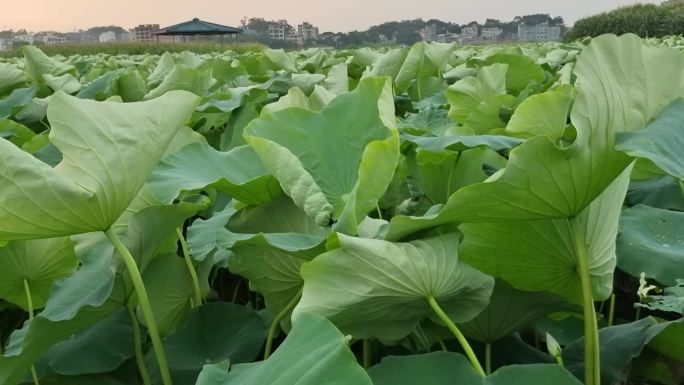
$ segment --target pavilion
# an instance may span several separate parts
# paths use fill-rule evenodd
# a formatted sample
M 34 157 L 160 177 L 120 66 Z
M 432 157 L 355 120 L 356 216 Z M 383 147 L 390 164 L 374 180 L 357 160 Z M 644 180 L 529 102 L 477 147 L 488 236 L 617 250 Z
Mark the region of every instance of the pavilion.
M 230 35 L 235 36 L 243 32 L 243 30 L 238 28 L 212 23 L 195 18 L 190 21 L 163 28 L 152 33 L 157 36 L 157 41 L 159 41 L 159 36 L 173 36 L 175 41 L 175 36 L 182 36 L 184 42 L 186 36 L 196 36 L 200 35 L 205 36 L 213 36 L 217 35 L 221 36 L 221 45 L 223 45 L 223 35 Z

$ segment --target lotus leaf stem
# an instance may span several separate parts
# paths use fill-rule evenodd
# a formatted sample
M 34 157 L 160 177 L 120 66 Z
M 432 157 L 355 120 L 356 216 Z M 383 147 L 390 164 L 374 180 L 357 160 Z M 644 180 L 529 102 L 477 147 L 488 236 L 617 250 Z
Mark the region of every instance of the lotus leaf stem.
M 33 304 L 32 297 L 29 284 L 27 279 L 23 279 L 23 284 L 26 298 L 27 302 L 27 308 L 30 322 L 34 319 L 34 309 Z M 39 379 L 34 364 L 30 368 L 32 378 L 35 385 L 40 385 Z
M 485 371 L 487 375 L 491 374 L 492 367 L 491 362 L 491 342 L 486 342 L 485 347 Z
M 264 352 L 264 359 L 268 359 L 271 355 L 272 347 L 273 340 L 282 320 L 296 305 L 301 297 L 303 290 L 303 286 L 297 293 L 283 309 L 277 314 L 272 323 L 269 329 Z
M 150 379 L 148 370 L 144 361 L 144 355 L 142 349 L 142 337 L 140 331 L 140 326 L 134 308 L 128 305 L 126 307 L 130 317 L 133 329 L 135 354 L 136 361 L 139 371 L 141 377 L 144 385 L 150 385 L 152 384 Z
M 197 274 L 190 255 L 186 240 L 180 228 L 176 229 L 176 230 L 183 254 L 184 259 L 186 263 L 193 285 L 194 292 L 194 296 L 193 307 L 201 306 L 202 300 L 201 291 Z
M 428 297 L 428 302 L 436 314 L 456 338 L 464 350 L 468 358 L 477 372 L 485 377 L 485 373 L 475 354 L 464 335 L 461 332 L 439 305 L 433 296 Z
M 363 339 L 363 361 L 364 369 L 369 369 L 371 365 L 371 348 L 369 339 Z
M 121 240 L 112 229 L 108 229 L 105 233 L 121 256 L 125 264 L 134 287 L 140 306 L 152 343 L 155 354 L 157 359 L 162 380 L 163 385 L 172 385 L 172 382 L 158 328 L 144 284 L 141 275 L 134 258 Z

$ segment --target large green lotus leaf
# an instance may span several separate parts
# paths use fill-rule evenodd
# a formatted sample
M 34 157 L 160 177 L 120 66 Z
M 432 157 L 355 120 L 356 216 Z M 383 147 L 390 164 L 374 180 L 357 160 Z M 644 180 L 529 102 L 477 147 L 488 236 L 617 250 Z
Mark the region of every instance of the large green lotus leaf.
M 404 48 L 395 48 L 389 50 L 377 59 L 372 65 L 368 75 L 377 77 L 382 76 L 390 76 L 394 82 L 395 81 L 399 73 L 408 54 L 408 50 Z
M 172 92 L 154 101 L 128 104 L 82 100 L 59 93 L 54 94 L 47 111 L 51 126 L 50 139 L 63 155 L 63 161 L 53 169 L 18 148 L 4 139 L 0 139 L 0 178 L 3 182 L 3 193 L 0 197 L 0 239 L 25 239 L 54 237 L 108 229 L 129 205 L 145 182 L 196 104 L 197 98 L 186 92 Z
M 120 70 L 106 72 L 83 87 L 76 96 L 83 99 L 91 99 L 101 101 L 103 101 L 117 94 L 117 80 L 123 71 Z
M 6 119 L 0 119 L 0 137 L 8 140 L 17 146 L 22 147 L 26 143 L 32 140 L 36 135 L 27 127 L 23 125 L 12 120 Z
M 325 242 L 329 230 L 319 226 L 299 208 L 286 196 L 283 195 L 264 205 L 243 208 L 236 216 L 237 211 L 234 207 L 229 205 L 206 220 L 200 219 L 196 220 L 188 230 L 188 244 L 192 258 L 200 262 L 205 260 L 210 256 L 218 254 L 220 259 L 228 249 L 232 249 L 237 245 L 256 245 L 283 252 L 295 256 L 307 259 L 312 259 L 325 250 Z M 233 215 L 236 215 L 231 224 L 226 228 Z
M 479 147 L 488 147 L 495 151 L 513 148 L 524 142 L 524 140 L 500 135 L 450 135 L 428 136 L 418 136 L 407 134 L 401 134 L 402 140 L 411 142 L 417 144 L 417 152 L 425 151 L 438 153 L 444 150 L 461 151 L 472 148 Z
M 45 305 L 53 284 L 57 280 L 71 275 L 78 266 L 78 259 L 74 251 L 74 244 L 68 237 L 20 241 L 12 241 L 6 246 L 0 249 L 0 297 L 18 305 L 24 309 L 28 309 L 27 294 L 25 290 L 25 282 L 29 288 L 34 309 L 41 308 Z
M 517 95 L 527 88 L 530 83 L 542 84 L 545 79 L 545 73 L 541 66 L 537 65 L 531 57 L 519 54 L 497 53 L 488 57 L 484 62 L 488 65 L 496 63 L 507 64 L 508 68 L 505 79 L 505 85 L 507 90 L 510 94 Z
M 267 327 L 257 312 L 247 307 L 228 303 L 215 302 L 205 304 L 194 310 L 188 317 L 186 322 L 172 335 L 162 340 L 166 354 L 173 383 L 179 385 L 194 385 L 203 366 L 215 364 L 228 360 L 233 364 L 253 361 L 260 352 L 267 333 Z M 153 384 L 162 384 L 156 359 L 153 352 L 149 352 L 146 357 L 146 361 Z
M 36 94 L 37 90 L 36 86 L 15 89 L 5 98 L 0 100 L 0 118 L 9 118 L 17 113 L 25 106 L 31 102 Z
M 627 205 L 630 206 L 641 204 L 656 208 L 679 211 L 684 211 L 684 183 L 680 184 L 674 177 L 668 176 L 642 181 L 631 181 L 627 196 Z
M 26 83 L 26 77 L 22 71 L 14 65 L 9 63 L 0 63 L 0 96 L 3 96 L 22 85 Z
M 159 60 L 153 70 L 147 78 L 147 82 L 150 87 L 158 86 L 164 79 L 172 70 L 175 64 L 175 60 L 173 56 L 170 52 L 166 52 L 160 56 Z
M 665 48 L 645 47 L 636 35 L 613 36 L 607 35 L 596 39 L 580 54 L 575 72 L 577 78 L 576 87 L 579 91 L 571 112 L 571 119 L 577 130 L 577 140 L 569 147 L 559 148 L 554 141 L 546 137 L 534 138 L 511 151 L 509 162 L 505 172 L 492 181 L 467 187 L 455 193 L 444 208 L 444 215 L 460 221 L 490 221 L 521 219 L 566 218 L 575 216 L 599 195 L 630 163 L 629 158 L 613 150 L 615 133 L 641 129 L 679 95 L 684 59 L 678 52 Z
M 636 278 L 643 272 L 648 278 L 652 278 L 665 285 L 674 285 L 677 279 L 684 277 L 684 235 L 681 230 L 684 226 L 684 213 L 637 205 L 622 212 L 620 223 L 620 233 L 617 240 L 618 267 Z
M 518 331 L 551 313 L 574 309 L 558 296 L 544 292 L 518 291 L 502 280 L 497 280 L 488 306 L 476 317 L 470 321 L 459 325 L 459 329 L 467 336 L 482 342 L 492 342 Z
M 411 333 L 419 322 L 426 317 L 435 319 L 427 299 L 432 296 L 454 322 L 468 322 L 487 306 L 494 284 L 492 278 L 460 262 L 458 256 L 459 235 L 453 234 L 405 243 L 393 243 L 381 240 L 355 238 L 339 234 L 329 242 L 340 247 L 317 257 L 302 266 L 301 273 L 305 283 L 302 297 L 293 314 L 295 322 L 299 314 L 311 312 L 325 316 L 343 331 L 357 338 L 376 337 L 389 340 L 398 340 Z
M 679 51 L 664 47 L 646 46 L 638 36 L 631 34 L 620 36 L 606 35 L 593 39 L 587 48 L 582 51 L 578 59 L 575 71 L 577 78 L 576 87 L 579 91 L 571 113 L 572 122 L 578 129 L 578 133 L 587 134 L 587 140 L 594 148 L 613 148 L 615 133 L 638 131 L 645 127 L 672 103 L 676 99 L 684 96 L 684 89 L 681 85 L 684 78 L 684 74 L 681 70 L 684 65 L 684 58 Z
M 45 307 L 40 316 L 51 321 L 57 322 L 70 320 L 76 316 L 81 308 L 88 307 L 96 308 L 103 305 L 110 296 L 114 288 L 117 268 L 113 260 L 113 247 L 110 242 L 103 242 L 89 248 L 81 258 L 82 263 L 79 269 L 72 275 L 55 283 Z
M 123 363 L 134 355 L 134 348 L 133 333 L 130 318 L 126 310 L 122 309 L 108 317 L 82 331 L 70 338 L 55 345 L 40 360 L 46 363 L 52 371 L 58 374 L 71 376 L 87 374 L 107 373 L 116 369 Z
M 157 257 L 148 265 L 142 275 L 155 319 L 161 336 L 172 334 L 191 311 L 191 299 L 193 295 L 193 285 L 188 268 L 183 259 L 174 254 L 165 254 Z M 145 323 L 141 316 L 141 309 L 138 310 L 140 321 L 144 326 Z
M 290 88 L 287 94 L 283 96 L 276 102 L 267 105 L 262 109 L 261 114 L 263 115 L 293 107 L 298 107 L 313 111 L 319 111 L 336 95 L 330 94 L 331 97 L 326 97 L 320 93 L 321 87 L 317 85 L 309 97 L 298 87 Z
M 142 101 L 149 90 L 143 77 L 139 71 L 133 69 L 123 73 L 116 79 L 117 89 L 117 94 L 121 97 L 124 102 L 135 102 Z
M 529 138 L 542 135 L 557 140 L 563 137 L 566 127 L 572 101 L 571 97 L 567 93 L 560 91 L 549 91 L 539 94 L 530 96 L 523 101 L 516 109 L 506 127 L 506 132 L 512 135 L 525 138 Z
M 473 111 L 484 101 L 494 97 L 501 96 L 506 94 L 506 74 L 508 66 L 504 64 L 495 64 L 481 68 L 478 72 L 476 76 L 470 76 L 460 80 L 447 88 L 446 95 L 447 99 L 450 105 L 449 117 L 460 122 L 465 122 Z
M 46 85 L 54 91 L 62 91 L 68 94 L 73 94 L 77 92 L 81 89 L 81 83 L 72 74 L 67 73 L 59 76 L 55 76 L 50 74 L 43 75 Z
M 248 278 L 250 290 L 262 294 L 268 311 L 275 316 L 285 309 L 294 297 L 298 295 L 304 283 L 300 273 L 301 265 L 307 261 L 281 251 L 258 245 L 239 245 L 232 249 L 233 254 L 230 258 L 229 266 L 232 273 Z M 291 308 L 281 322 L 283 329 L 289 330 L 292 310 Z
M 414 162 L 411 157 L 407 157 L 408 163 L 411 170 L 412 183 L 419 184 L 421 191 L 429 198 L 431 203 L 436 204 L 445 203 L 453 192 L 463 187 L 486 180 L 489 176 L 484 172 L 483 167 L 503 168 L 506 164 L 506 159 L 491 149 L 485 148 L 474 148 L 457 152 L 446 151 L 438 160 L 428 159 L 421 159 L 420 152 Z
M 648 346 L 658 352 L 676 360 L 684 364 L 684 319 L 681 319 L 676 322 L 668 323 L 667 327 L 654 338 L 650 342 Z
M 670 323 L 659 323 L 651 316 L 638 321 L 605 328 L 599 330 L 599 339 L 601 363 L 601 383 L 607 385 L 615 385 L 624 383 L 629 374 L 629 367 L 632 360 L 640 355 L 642 350 L 649 342 L 666 328 Z M 584 337 L 564 348 L 563 357 L 566 368 L 579 378 L 584 375 Z
M 416 384 L 427 385 L 526 385 L 539 384 L 570 385 L 581 385 L 581 382 L 561 366 L 557 365 L 536 364 L 528 365 L 514 365 L 503 367 L 487 377 L 483 377 L 473 370 L 472 366 L 464 355 L 447 352 L 436 352 L 410 356 L 391 356 L 384 358 L 380 364 L 373 366 L 368 372 L 375 385 L 412 385 Z
M 322 384 L 339 385 L 372 385 L 371 380 L 361 366 L 358 365 L 353 354 L 349 349 L 349 339 L 341 334 L 332 324 L 323 317 L 313 314 L 302 314 L 294 323 L 292 331 L 268 360 L 251 364 L 234 365 L 228 373 L 214 366 L 205 366 L 198 379 L 196 385 L 260 385 L 264 384 L 275 385 L 318 385 Z
M 23 328 L 13 333 L 4 355 L 0 357 L 0 383 L 4 385 L 17 385 L 29 374 L 30 368 L 38 359 L 42 355 L 58 342 L 68 339 L 75 333 L 103 319 L 116 310 L 120 308 L 120 304 L 113 301 L 108 301 L 98 308 L 86 307 L 80 310 L 75 316 L 68 320 L 56 322 L 51 321 L 45 318 L 40 314 L 33 320 L 25 324 Z
M 45 54 L 38 48 L 32 45 L 26 45 L 21 48 L 24 58 L 24 71 L 29 81 L 44 84 L 45 80 L 42 76 L 47 74 L 55 76 L 59 76 L 67 73 L 76 74 L 77 71 L 75 67 L 71 65 L 50 57 Z
M 425 48 L 425 53 L 426 57 L 430 59 L 434 65 L 438 68 L 440 74 L 446 72 L 450 61 L 451 55 L 457 47 L 457 43 L 444 43 L 432 42 L 427 44 Z
M 506 94 L 507 95 L 499 95 L 488 98 L 480 102 L 470 113 L 467 118 L 462 123 L 464 129 L 477 134 L 486 134 L 490 132 L 500 132 L 504 130 L 507 123 L 502 117 L 502 111 L 513 110 L 517 102 L 514 96 Z
M 173 68 L 164 78 L 161 84 L 147 93 L 144 97 L 145 101 L 159 97 L 172 90 L 182 90 L 191 92 L 199 96 L 207 94 L 210 88 L 214 85 L 216 81 L 212 76 L 211 70 L 206 70 L 202 71 L 192 68 L 187 67 L 181 64 L 177 64 Z
M 268 202 L 281 193 L 278 183 L 264 168 L 261 161 L 255 152 L 249 147 L 245 146 L 237 147 L 227 152 L 217 151 L 207 144 L 203 143 L 195 143 L 187 146 L 169 156 L 165 157 L 153 173 L 149 181 L 150 187 L 161 202 L 171 203 L 182 191 L 214 188 L 246 204 L 256 205 Z
M 680 180 L 684 180 L 684 100 L 678 99 L 671 104 L 654 122 L 644 129 L 636 132 L 618 134 L 616 149 L 627 153 L 632 156 L 645 158 L 653 162 L 664 171 Z
M 424 42 L 418 42 L 411 47 L 395 79 L 395 88 L 397 94 L 407 91 L 412 84 L 418 89 L 422 89 L 420 83 L 431 77 L 438 75 L 438 68 L 426 54 L 426 49 L 428 45 Z
M 297 64 L 294 55 L 281 49 L 273 50 L 275 49 L 266 49 L 262 51 L 263 56 L 270 62 L 274 69 L 280 70 L 284 70 L 291 73 L 297 71 L 296 66 Z
M 630 166 L 601 195 L 576 217 L 563 219 L 484 223 L 467 223 L 459 226 L 464 235 L 460 250 L 463 260 L 486 273 L 505 280 L 517 289 L 532 291 L 547 291 L 558 295 L 571 303 L 582 304 L 582 294 L 577 267 L 579 258 L 586 254 L 593 295 L 596 300 L 605 300 L 613 290 L 613 273 L 616 264 L 615 247 L 620 212 L 629 181 Z
M 337 97 L 318 113 L 298 108 L 291 108 L 265 115 L 251 122 L 245 130 L 245 139 L 255 150 L 268 170 L 278 179 L 284 191 L 309 215 L 315 218 L 318 224 L 325 226 L 336 220 L 338 231 L 354 233 L 358 224 L 369 211 L 374 208 L 390 183 L 399 157 L 398 133 L 394 125 L 394 107 L 390 82 L 385 78 L 367 78 L 362 80 L 354 91 Z

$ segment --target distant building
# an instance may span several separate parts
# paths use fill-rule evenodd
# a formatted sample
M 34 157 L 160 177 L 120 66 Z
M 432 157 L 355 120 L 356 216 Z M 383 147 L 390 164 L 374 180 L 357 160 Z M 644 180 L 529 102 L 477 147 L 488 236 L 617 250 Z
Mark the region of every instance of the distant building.
M 437 25 L 435 24 L 430 24 L 425 26 L 420 32 L 421 37 L 423 41 L 432 42 L 430 41 L 435 41 L 437 37 Z
M 495 40 L 501 37 L 503 33 L 503 29 L 502 29 L 498 27 L 483 27 L 481 30 L 481 37 L 487 40 Z
M 99 35 L 99 42 L 103 43 L 112 42 L 116 41 L 117 39 L 116 33 L 113 31 L 106 31 L 108 32 L 104 32 Z
M 476 22 L 471 22 L 471 23 L 467 25 L 462 28 L 462 32 L 463 34 L 471 36 L 472 38 L 476 38 L 479 36 L 480 32 L 480 25 Z
M 13 40 L 0 38 L 0 51 L 11 49 L 13 46 L 12 41 Z
M 297 29 L 297 33 L 301 38 L 302 41 L 312 40 L 317 39 L 319 33 L 319 29 L 308 22 L 303 22 L 302 24 L 298 25 Z
M 130 40 L 138 42 L 149 42 L 156 41 L 156 36 L 152 33 L 160 29 L 160 24 L 143 24 L 136 27 L 130 30 Z
M 23 42 L 29 44 L 33 44 L 34 42 L 34 35 L 30 34 L 25 34 L 21 35 L 15 35 L 14 38 L 15 41 Z
M 54 33 L 46 32 L 48 33 L 43 33 L 34 36 L 34 41 L 40 42 L 49 45 L 66 43 L 67 40 L 65 36 L 58 35 L 52 34 Z
M 268 33 L 271 39 L 278 40 L 282 40 L 291 39 L 294 34 L 294 28 L 288 24 L 287 20 L 279 20 L 275 22 L 270 22 L 268 26 Z
M 560 39 L 561 31 L 561 26 L 555 25 L 551 25 L 547 22 L 535 25 L 526 25 L 521 22 L 518 26 L 518 39 L 521 41 L 552 41 Z

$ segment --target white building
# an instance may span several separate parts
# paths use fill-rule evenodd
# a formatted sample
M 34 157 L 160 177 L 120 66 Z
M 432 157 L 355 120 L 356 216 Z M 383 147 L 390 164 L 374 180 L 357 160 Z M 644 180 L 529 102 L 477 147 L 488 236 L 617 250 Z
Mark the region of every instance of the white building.
M 33 44 L 34 42 L 34 35 L 30 34 L 25 34 L 23 35 L 15 35 L 14 38 L 15 41 L 19 41 L 24 42 L 29 44 Z
M 470 36 L 473 38 L 477 38 L 479 35 L 479 31 L 480 27 L 478 23 L 474 22 L 473 22 L 462 28 L 462 33 Z
M 518 25 L 518 39 L 522 41 L 552 41 L 560 39 L 561 31 L 561 26 L 551 26 L 546 22 L 540 24 L 528 26 L 522 23 Z
M 293 36 L 294 28 L 290 26 L 286 20 L 278 20 L 277 22 L 273 22 L 269 23 L 268 28 L 268 33 L 271 39 L 278 40 L 285 40 L 289 38 L 292 34 Z
M 491 40 L 495 40 L 499 38 L 503 33 L 502 29 L 498 27 L 483 27 L 481 31 L 481 35 L 484 39 Z
M 0 38 L 0 51 L 7 50 L 12 48 L 12 42 L 10 39 L 6 39 Z
M 317 38 L 319 33 L 319 29 L 308 22 L 303 22 L 302 24 L 298 25 L 297 29 L 297 33 L 303 41 L 312 40 Z
M 99 35 L 99 42 L 104 43 L 116 41 L 116 33 L 112 31 L 106 31 L 108 32 L 104 32 Z

